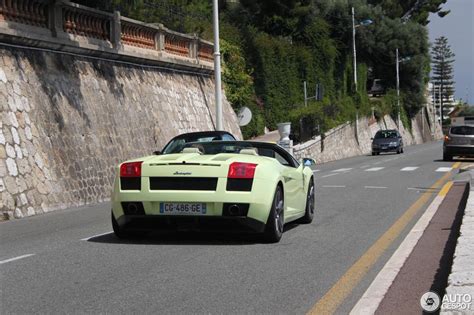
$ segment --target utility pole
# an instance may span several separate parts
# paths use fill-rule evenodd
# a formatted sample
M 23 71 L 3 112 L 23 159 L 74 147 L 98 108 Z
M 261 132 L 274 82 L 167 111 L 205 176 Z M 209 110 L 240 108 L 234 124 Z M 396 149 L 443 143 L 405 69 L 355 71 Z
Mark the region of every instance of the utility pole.
M 357 74 L 356 55 L 356 47 L 355 38 L 356 34 L 355 19 L 355 11 L 353 6 L 352 9 L 352 26 L 353 44 L 353 59 L 354 77 L 355 90 L 357 93 Z
M 443 117 L 442 108 L 442 93 L 441 86 L 438 86 L 438 96 L 440 111 L 440 124 L 442 128 L 442 124 L 443 120 L 442 122 Z
M 308 82 L 304 81 L 304 104 L 306 108 L 307 105 L 307 83 Z
M 398 129 L 400 129 L 400 91 L 399 84 L 399 52 L 397 47 L 396 49 L 396 80 L 397 96 L 397 100 L 398 116 L 397 121 Z
M 440 104 L 440 108 L 441 114 L 440 112 L 441 118 L 441 128 L 443 125 L 444 120 L 443 105 L 444 101 L 443 99 L 444 85 L 443 78 L 441 78 L 441 83 L 439 89 Z
M 219 28 L 218 5 L 218 0 L 213 0 L 213 18 L 214 40 L 214 56 L 215 78 L 215 90 L 216 112 L 216 130 L 223 130 L 222 114 L 221 75 L 221 65 L 220 61 L 221 55 L 220 56 L 219 37 Z

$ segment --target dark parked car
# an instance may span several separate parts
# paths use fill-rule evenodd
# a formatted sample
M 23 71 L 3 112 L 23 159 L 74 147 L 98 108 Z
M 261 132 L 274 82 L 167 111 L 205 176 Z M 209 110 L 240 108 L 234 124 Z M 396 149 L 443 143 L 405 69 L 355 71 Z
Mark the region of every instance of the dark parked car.
M 234 136 L 228 132 L 224 131 L 204 131 L 202 132 L 197 132 L 182 134 L 175 137 L 170 140 L 165 146 L 162 151 L 155 151 L 154 153 L 158 155 L 165 154 L 180 153 L 188 142 L 198 142 L 221 141 L 233 141 L 237 139 Z
M 474 156 L 474 126 L 462 125 L 458 126 L 454 126 L 450 127 L 448 133 L 445 137 L 443 147 L 443 161 L 451 161 L 454 156 L 467 156 L 471 157 Z
M 378 155 L 382 152 L 395 152 L 399 154 L 404 152 L 403 140 L 400 134 L 397 130 L 379 130 L 376 134 L 374 138 L 372 138 L 373 142 L 372 143 L 372 155 Z

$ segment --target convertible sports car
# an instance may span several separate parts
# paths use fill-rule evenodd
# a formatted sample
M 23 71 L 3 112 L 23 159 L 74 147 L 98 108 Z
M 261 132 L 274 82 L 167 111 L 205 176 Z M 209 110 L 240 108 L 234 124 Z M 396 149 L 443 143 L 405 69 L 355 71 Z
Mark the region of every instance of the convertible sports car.
M 180 153 L 149 156 L 125 162 L 117 167 L 112 199 L 112 223 L 115 234 L 119 237 L 127 237 L 133 232 L 145 230 L 199 230 L 228 231 L 235 228 L 242 231 L 262 233 L 266 241 L 278 242 L 282 235 L 285 223 L 297 220 L 303 223 L 311 223 L 314 214 L 315 188 L 312 170 L 308 166 L 315 162 L 306 158 L 301 164 L 284 149 L 275 144 L 244 141 L 187 142 Z

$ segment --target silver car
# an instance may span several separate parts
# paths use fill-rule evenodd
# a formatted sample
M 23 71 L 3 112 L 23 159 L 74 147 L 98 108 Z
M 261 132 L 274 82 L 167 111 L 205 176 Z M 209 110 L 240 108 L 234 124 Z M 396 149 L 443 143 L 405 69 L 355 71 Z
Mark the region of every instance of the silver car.
M 474 156 L 474 126 L 464 125 L 457 126 L 451 126 L 448 133 L 445 137 L 443 147 L 443 161 L 452 161 L 454 156 L 467 156 L 471 157 Z

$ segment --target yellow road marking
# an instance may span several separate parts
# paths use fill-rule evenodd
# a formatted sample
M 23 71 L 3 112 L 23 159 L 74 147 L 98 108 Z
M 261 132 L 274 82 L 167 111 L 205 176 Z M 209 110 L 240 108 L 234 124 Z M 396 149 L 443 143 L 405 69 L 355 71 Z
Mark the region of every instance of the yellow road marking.
M 450 181 L 446 183 L 441 190 L 438 195 L 444 197 L 446 196 L 451 187 L 452 187 L 453 183 L 454 182 Z
M 332 287 L 312 308 L 307 314 L 333 314 L 344 300 L 348 296 L 379 258 L 400 234 L 422 207 L 430 200 L 431 192 L 428 191 L 422 194 L 388 230 L 360 257 Z M 452 183 L 444 185 L 450 177 L 451 172 L 447 172 L 430 187 L 430 189 L 436 189 L 443 186 L 439 194 L 447 193 L 452 185 Z M 453 169 L 459 168 L 460 162 L 453 163 Z

